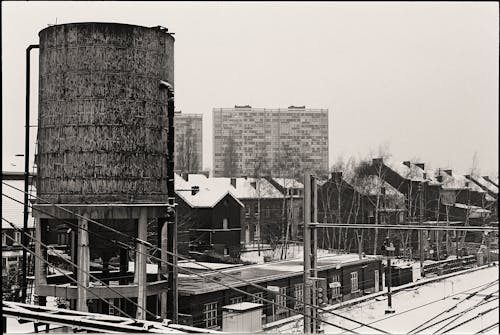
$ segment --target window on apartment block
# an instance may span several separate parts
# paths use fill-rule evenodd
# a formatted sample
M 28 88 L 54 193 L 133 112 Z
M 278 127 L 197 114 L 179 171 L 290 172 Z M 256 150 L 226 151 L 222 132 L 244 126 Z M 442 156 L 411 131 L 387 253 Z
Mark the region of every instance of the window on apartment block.
M 351 272 L 351 293 L 353 293 L 359 291 L 358 284 L 358 272 Z
M 286 289 L 286 287 L 280 287 L 279 290 L 280 295 L 277 295 L 276 297 L 276 301 L 277 305 L 276 312 L 278 314 L 286 313 L 287 311 L 286 306 L 287 308 L 287 303 L 285 295 L 287 294 Z
M 338 275 L 333 275 L 332 280 L 332 286 L 331 284 L 332 290 L 332 297 L 335 298 L 341 296 L 341 286 L 340 275 L 336 274 Z
M 204 304 L 203 312 L 205 323 L 205 327 L 208 328 L 214 328 L 218 326 L 217 323 L 217 311 L 218 303 L 216 302 L 211 302 L 213 303 Z
M 255 303 L 262 304 L 264 303 L 263 299 L 264 297 L 264 293 L 262 292 L 258 292 L 253 294 L 254 296 L 252 302 Z
M 238 297 L 231 298 L 230 300 L 230 304 L 235 304 L 243 302 L 243 298 L 242 296 L 238 296 Z
M 299 301 L 296 301 L 294 305 L 294 309 L 298 311 L 302 311 L 303 309 L 303 303 L 302 303 L 304 300 L 303 292 L 304 294 L 303 288 L 303 284 L 301 283 L 294 285 L 294 298 L 298 300 Z

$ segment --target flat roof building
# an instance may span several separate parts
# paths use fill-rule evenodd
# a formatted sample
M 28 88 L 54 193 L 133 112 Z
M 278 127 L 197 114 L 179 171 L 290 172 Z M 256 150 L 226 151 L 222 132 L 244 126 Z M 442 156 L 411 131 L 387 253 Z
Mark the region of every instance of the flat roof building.
M 253 176 L 294 177 L 300 175 L 306 169 L 312 172 L 328 171 L 328 109 L 311 109 L 304 106 L 272 109 L 262 108 L 255 108 L 247 105 L 230 108 L 213 108 L 213 175 L 226 177 Z

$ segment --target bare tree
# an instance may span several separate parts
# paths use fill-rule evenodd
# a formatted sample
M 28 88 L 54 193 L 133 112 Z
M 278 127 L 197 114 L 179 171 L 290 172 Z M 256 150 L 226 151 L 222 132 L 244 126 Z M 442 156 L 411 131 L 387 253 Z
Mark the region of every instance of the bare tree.
M 189 173 L 194 173 L 199 172 L 200 169 L 198 159 L 195 148 L 195 144 L 193 130 L 191 127 L 187 127 L 185 134 L 179 134 L 180 138 L 179 143 L 176 154 L 177 161 L 176 164 L 176 170 L 178 170 L 182 173 L 186 172 Z
M 237 172 L 237 165 L 238 159 L 236 151 L 236 143 L 233 138 L 232 134 L 230 134 L 227 145 L 226 146 L 224 152 L 224 167 L 223 165 L 224 176 L 231 177 L 235 177 Z

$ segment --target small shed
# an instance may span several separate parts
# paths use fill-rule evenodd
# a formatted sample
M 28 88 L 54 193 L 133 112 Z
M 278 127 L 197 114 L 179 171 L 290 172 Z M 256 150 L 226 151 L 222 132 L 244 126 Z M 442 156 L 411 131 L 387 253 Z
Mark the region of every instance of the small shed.
M 223 313 L 223 318 L 222 331 L 232 333 L 250 333 L 262 331 L 262 304 L 247 302 L 239 303 L 228 305 L 222 307 Z

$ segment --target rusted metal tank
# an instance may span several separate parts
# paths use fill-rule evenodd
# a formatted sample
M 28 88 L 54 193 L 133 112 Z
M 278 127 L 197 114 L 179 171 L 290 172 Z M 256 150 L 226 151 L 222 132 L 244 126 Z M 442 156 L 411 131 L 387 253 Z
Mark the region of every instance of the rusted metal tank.
M 167 91 L 160 86 L 160 80 L 174 83 L 174 38 L 163 28 L 158 27 L 150 28 L 132 25 L 108 23 L 72 23 L 51 26 L 40 31 L 38 147 L 37 162 L 37 192 L 39 197 L 55 203 L 165 203 L 167 199 Z

